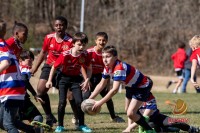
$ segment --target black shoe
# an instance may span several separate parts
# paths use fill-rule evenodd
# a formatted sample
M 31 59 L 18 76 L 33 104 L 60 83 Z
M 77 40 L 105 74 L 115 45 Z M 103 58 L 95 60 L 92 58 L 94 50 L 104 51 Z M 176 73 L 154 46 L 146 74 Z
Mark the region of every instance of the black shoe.
M 172 81 L 169 81 L 167 85 L 166 86 L 167 90 L 169 87 L 172 83 Z
M 51 114 L 52 115 L 47 115 L 46 118 L 46 124 L 50 126 L 51 127 L 53 127 L 53 124 L 57 123 L 57 119 Z
M 195 128 L 196 127 L 191 127 L 189 133 L 200 133 L 200 128 L 199 127 Z
M 195 88 L 197 93 L 200 93 L 200 88 L 198 87 L 199 88 Z

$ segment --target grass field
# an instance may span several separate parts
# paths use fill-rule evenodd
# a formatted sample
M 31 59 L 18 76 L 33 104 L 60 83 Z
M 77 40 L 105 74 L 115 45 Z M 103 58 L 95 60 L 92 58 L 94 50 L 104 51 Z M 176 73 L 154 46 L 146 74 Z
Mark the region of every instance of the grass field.
M 168 89 L 165 88 L 166 82 L 172 79 L 176 79 L 176 77 L 151 76 L 154 82 L 154 86 L 152 90 L 157 100 L 158 107 L 162 113 L 174 117 L 186 118 L 189 119 L 188 124 L 195 126 L 199 126 L 200 128 L 200 103 L 199 105 L 200 94 L 196 94 L 195 91 L 192 86 L 190 82 L 187 89 L 188 93 L 184 94 L 171 94 L 171 93 L 173 89 L 174 85 L 173 85 Z M 114 100 L 116 114 L 122 117 L 126 120 L 126 123 L 115 123 L 111 122 L 109 113 L 108 112 L 106 105 L 103 105 L 100 114 L 93 116 L 85 115 L 85 123 L 91 128 L 92 128 L 94 133 L 120 133 L 126 128 L 127 124 L 127 119 L 126 114 L 124 110 L 124 104 L 125 94 L 123 89 L 122 93 L 117 93 L 113 98 L 113 102 Z M 173 101 L 178 99 L 181 99 L 185 101 L 188 107 L 187 113 L 183 115 L 176 116 L 172 114 L 172 112 L 173 108 L 170 106 L 165 104 L 165 101 L 168 100 Z M 69 105 L 70 104 L 67 104 L 66 111 L 66 113 L 64 121 L 64 125 L 67 129 L 66 133 L 80 133 L 80 131 L 76 131 L 75 128 L 74 124 L 71 123 L 71 118 L 73 117 L 71 109 Z M 57 117 L 57 112 L 58 96 L 57 91 L 53 95 L 51 89 L 49 92 L 53 114 Z M 38 79 L 36 75 L 35 77 L 31 78 L 31 82 L 34 87 L 35 89 L 37 84 Z M 45 117 L 43 110 L 40 104 L 35 102 L 36 101 L 32 100 L 36 105 L 43 115 Z M 100 99 L 99 95 L 96 99 Z M 133 131 L 136 133 L 137 131 L 138 130 Z M 53 128 L 55 129 L 56 125 Z
M 188 124 L 196 126 L 200 126 L 200 119 L 199 121 L 200 115 L 200 106 L 199 104 L 200 94 L 193 93 L 185 94 L 179 94 L 163 93 L 159 93 L 155 92 L 154 94 L 157 100 L 158 106 L 161 112 L 170 116 L 178 118 L 185 118 L 189 119 Z M 106 105 L 103 105 L 102 108 L 101 113 L 95 116 L 93 116 L 85 115 L 86 124 L 91 128 L 93 129 L 93 132 L 98 133 L 119 133 L 123 131 L 126 127 L 127 123 L 114 123 L 110 121 L 110 117 L 108 113 Z M 185 101 L 187 103 L 188 109 L 186 114 L 182 115 L 176 115 L 176 116 L 172 114 L 172 107 L 168 105 L 165 104 L 165 101 L 168 100 L 172 101 L 177 99 L 181 99 Z M 124 118 L 127 122 L 127 118 L 125 113 L 124 110 L 124 91 L 121 92 L 123 93 L 119 93 L 113 97 L 114 102 L 115 106 L 115 110 L 117 114 L 118 115 Z M 66 133 L 79 133 L 79 131 L 76 131 L 74 126 L 71 122 L 72 114 L 71 108 L 68 104 L 66 108 L 66 113 L 65 117 L 64 124 L 67 129 Z M 58 98 L 57 94 L 50 94 L 52 109 L 55 116 L 57 117 L 57 108 Z M 41 111 L 43 114 L 43 111 L 41 107 L 37 102 L 36 104 L 37 106 Z M 137 133 L 137 130 L 133 131 Z M 100 97 L 96 98 L 99 99 Z

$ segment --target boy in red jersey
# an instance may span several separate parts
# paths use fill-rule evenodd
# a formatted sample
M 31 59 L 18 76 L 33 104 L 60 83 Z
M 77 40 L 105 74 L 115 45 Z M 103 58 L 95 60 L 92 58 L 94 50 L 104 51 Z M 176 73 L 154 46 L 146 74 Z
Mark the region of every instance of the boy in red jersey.
M 198 66 L 200 66 L 200 35 L 195 35 L 189 42 L 189 44 L 193 51 L 190 57 L 190 61 L 192 62 L 191 71 L 191 81 L 196 89 L 196 90 L 199 94 L 200 92 L 199 84 L 195 81 L 195 75 L 197 67 Z
M 179 48 L 178 49 L 173 55 L 172 53 L 171 59 L 172 59 L 174 64 L 174 68 L 178 78 L 178 81 L 169 81 L 168 86 L 167 84 L 167 89 L 171 83 L 176 83 L 176 85 L 173 91 L 173 93 L 177 93 L 177 92 L 183 81 L 183 75 L 184 63 L 187 58 L 187 57 L 186 53 L 184 49 L 185 49 L 185 44 L 183 42 L 179 42 L 178 45 Z
M 28 30 L 27 26 L 21 23 L 15 22 L 12 33 L 13 35 L 13 36 L 6 40 L 6 42 L 8 45 L 9 50 L 13 52 L 14 52 L 15 56 L 16 54 L 17 59 L 19 59 L 20 54 L 23 49 L 22 47 L 22 43 L 23 45 L 27 39 L 28 34 Z
M 68 23 L 67 19 L 61 16 L 60 16 L 55 19 L 54 26 L 55 32 L 52 33 L 47 35 L 46 36 L 44 40 L 42 49 L 39 55 L 38 59 L 36 63 L 31 70 L 32 74 L 34 74 L 42 63 L 46 57 L 47 57 L 46 61 L 42 69 L 42 71 L 37 87 L 37 95 L 45 102 L 41 102 L 41 104 L 43 108 L 46 115 L 46 123 L 51 126 L 57 121 L 53 115 L 51 110 L 49 97 L 47 93 L 49 89 L 45 85 L 48 79 L 51 68 L 51 67 L 62 52 L 67 50 L 71 47 L 72 39 L 70 35 L 65 32 L 67 28 L 68 24 Z M 56 81 L 56 80 L 57 79 L 53 80 Z
M 155 132 L 148 124 L 145 120 L 143 116 L 138 113 L 138 110 L 140 106 L 141 106 L 143 102 L 147 101 L 148 98 L 150 94 L 151 86 L 152 88 L 152 83 L 151 79 L 147 78 L 147 76 L 143 75 L 140 71 L 136 69 L 132 66 L 126 63 L 119 60 L 118 61 L 117 55 L 117 51 L 115 47 L 113 46 L 106 46 L 102 51 L 102 56 L 104 65 L 104 69 L 100 83 L 98 84 L 93 92 L 89 98 L 93 99 L 94 98 L 106 87 L 107 83 L 111 77 L 113 80 L 113 86 L 110 90 L 105 97 L 98 101 L 97 100 L 94 106 L 93 105 L 93 110 L 95 110 L 99 108 L 117 93 L 121 83 L 123 83 L 126 87 L 126 105 L 129 105 L 127 109 L 127 115 L 129 119 L 135 122 L 143 127 L 145 131 L 145 133 L 153 133 Z
M 92 76 L 90 80 L 91 86 L 91 87 L 87 92 L 83 93 L 84 97 L 84 99 L 86 99 L 90 96 L 92 91 L 94 91 L 94 90 L 96 86 L 100 81 L 101 79 L 104 66 L 102 58 L 102 50 L 106 45 L 108 41 L 108 35 L 104 32 L 99 32 L 96 34 L 96 38 L 95 40 L 96 46 L 94 46 L 90 48 L 87 49 L 89 57 L 91 61 L 92 67 Z M 115 115 L 114 106 L 112 99 L 111 99 L 106 102 L 108 110 L 109 110 L 110 115 L 113 122 L 119 122 L 117 123 L 126 122 L 120 117 Z M 103 89 L 100 94 L 103 98 L 109 91 L 109 86 L 110 84 L 108 82 L 108 86 Z
M 65 129 L 63 124 L 64 114 L 65 116 L 66 98 L 69 87 L 71 90 L 76 103 L 79 123 L 79 125 L 78 129 L 84 132 L 91 132 L 92 130 L 88 127 L 85 125 L 84 118 L 84 114 L 82 110 L 81 109 L 81 104 L 83 100 L 82 95 L 82 91 L 85 92 L 89 88 L 84 85 L 88 85 L 89 81 L 89 77 L 86 77 L 85 81 L 82 83 L 83 87 L 81 89 L 80 86 L 81 86 L 82 78 L 80 75 L 81 74 L 80 69 L 81 71 L 81 67 L 86 68 L 90 66 L 91 68 L 90 61 L 88 58 L 87 51 L 84 51 L 85 48 L 88 41 L 87 35 L 81 32 L 77 32 L 73 37 L 73 46 L 74 47 L 69 50 L 62 53 L 56 61 L 52 67 L 50 72 L 48 82 L 47 80 L 46 87 L 48 88 L 52 87 L 52 79 L 56 69 L 61 68 L 61 78 L 59 82 L 59 95 L 58 116 L 58 125 L 55 131 L 56 132 L 61 132 L 65 131 Z

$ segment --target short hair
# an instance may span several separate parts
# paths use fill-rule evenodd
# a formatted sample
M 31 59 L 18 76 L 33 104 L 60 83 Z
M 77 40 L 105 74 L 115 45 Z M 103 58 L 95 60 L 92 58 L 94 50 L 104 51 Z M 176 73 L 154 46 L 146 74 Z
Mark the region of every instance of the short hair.
M 197 47 L 195 46 L 200 46 L 200 35 L 196 35 L 189 41 L 189 45 L 192 46 Z
M 16 31 L 20 31 L 24 30 L 28 31 L 28 29 L 26 25 L 22 23 L 17 23 L 19 22 L 15 21 L 12 32 L 13 32 L 14 35 Z
M 80 41 L 81 43 L 86 44 L 88 43 L 88 38 L 86 34 L 82 32 L 77 32 L 77 34 L 76 32 L 72 38 L 73 39 L 72 42 L 73 43 L 77 42 L 75 41 Z
M 6 22 L 4 20 L 0 19 L 0 35 L 3 36 L 4 36 L 5 33 L 4 33 L 6 30 Z
M 66 26 L 67 28 L 68 24 L 68 21 L 65 17 L 61 16 L 59 16 L 54 19 L 57 20 L 64 22 L 64 23 Z
M 111 45 L 107 45 L 109 46 L 104 47 L 102 51 L 102 53 L 109 53 L 113 55 L 113 56 L 117 56 L 118 55 L 117 51 L 115 47 Z
M 30 58 L 34 60 L 34 55 L 31 51 L 27 50 L 23 50 L 20 55 L 20 59 L 23 61 L 26 59 Z
M 178 43 L 178 47 L 181 48 L 185 48 L 185 46 L 186 46 L 184 42 L 180 41 Z
M 106 32 L 98 32 L 96 35 L 96 39 L 99 37 L 104 37 L 108 42 L 108 36 Z

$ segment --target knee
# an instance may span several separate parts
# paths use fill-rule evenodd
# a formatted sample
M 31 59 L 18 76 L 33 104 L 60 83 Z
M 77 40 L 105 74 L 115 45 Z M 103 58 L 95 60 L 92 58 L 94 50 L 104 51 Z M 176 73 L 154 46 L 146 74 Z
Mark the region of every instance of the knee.
M 43 122 L 43 117 L 40 115 L 36 115 L 38 116 L 35 116 L 33 120 L 35 121 L 42 122 Z
M 37 87 L 37 93 L 38 95 L 42 95 L 47 94 L 47 93 L 49 89 L 49 88 L 44 87 L 46 86 L 41 86 L 41 85 Z
M 127 109 L 127 117 L 130 118 L 133 116 L 133 112 L 132 111 L 128 111 Z
M 77 107 L 81 107 L 82 100 L 75 100 L 76 105 Z
M 59 102 L 58 110 L 59 109 L 64 109 L 66 106 L 66 101 L 63 101 Z
M 3 125 L 4 129 L 8 132 L 16 129 L 16 126 L 15 128 L 14 123 L 5 123 L 4 121 Z
M 73 96 L 71 91 L 68 91 L 67 96 L 68 101 L 69 100 L 73 100 Z
M 37 94 L 40 98 L 41 97 L 46 94 L 47 94 L 47 91 L 46 90 L 38 89 L 37 90 Z

